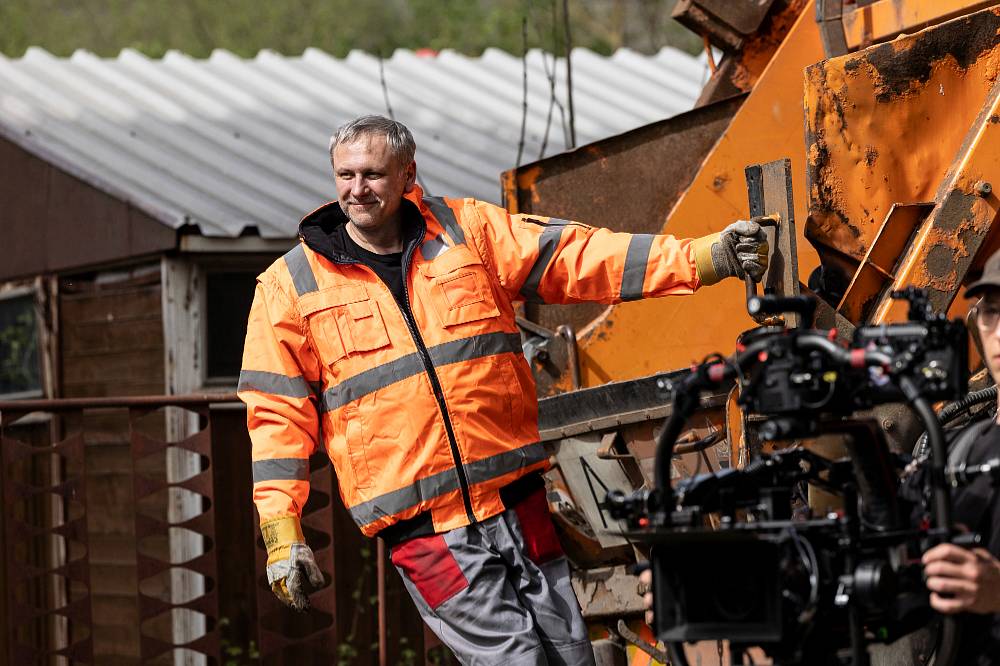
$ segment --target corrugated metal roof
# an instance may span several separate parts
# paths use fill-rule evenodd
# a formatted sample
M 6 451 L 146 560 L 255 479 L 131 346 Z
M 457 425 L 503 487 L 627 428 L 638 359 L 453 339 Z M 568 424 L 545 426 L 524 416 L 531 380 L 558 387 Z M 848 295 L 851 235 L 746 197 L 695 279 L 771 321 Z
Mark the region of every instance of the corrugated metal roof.
M 105 191 L 129 201 L 174 229 L 192 223 L 206 236 L 235 236 L 252 226 L 264 237 L 293 237 L 300 215 L 335 197 L 327 154 L 328 137 L 339 124 L 364 113 L 386 113 L 379 58 L 357 51 L 340 60 L 314 48 L 293 58 L 265 50 L 249 60 L 220 49 L 202 61 L 174 51 L 156 61 L 130 49 L 109 60 L 81 51 L 61 59 L 34 47 L 17 60 L 0 56 L 0 133 Z M 400 49 L 382 63 L 387 94 L 396 118 L 409 126 L 416 138 L 418 173 L 425 190 L 434 195 L 469 196 L 499 203 L 499 173 L 516 165 L 524 100 L 521 58 L 491 48 L 476 58 L 446 50 L 430 56 Z M 582 145 L 691 109 L 706 76 L 704 63 L 676 49 L 666 48 L 650 57 L 623 48 L 608 58 L 580 48 L 573 51 L 573 95 L 577 144 Z M 522 164 L 567 149 L 562 116 L 565 112 L 564 63 L 535 50 L 528 53 L 527 109 Z M 554 105 L 547 71 L 556 75 Z

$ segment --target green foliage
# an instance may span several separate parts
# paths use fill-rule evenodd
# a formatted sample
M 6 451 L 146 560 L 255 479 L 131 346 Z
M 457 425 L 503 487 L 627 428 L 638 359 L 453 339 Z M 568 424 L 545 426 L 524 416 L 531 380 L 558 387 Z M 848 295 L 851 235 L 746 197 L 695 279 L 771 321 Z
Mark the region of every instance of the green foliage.
M 363 593 L 374 571 L 373 554 L 370 545 L 364 545 L 359 548 L 359 553 L 362 563 L 355 587 L 351 593 L 351 597 L 354 602 L 350 628 L 349 632 L 337 646 L 337 657 L 336 666 L 351 666 L 359 656 L 359 651 L 355 643 L 358 639 L 358 626 L 362 616 L 371 611 L 377 609 L 377 595 L 364 597 Z M 378 646 L 376 642 L 375 651 L 377 652 Z
M 222 662 L 223 666 L 249 666 L 260 663 L 261 656 L 255 642 L 251 639 L 246 646 L 237 642 L 232 638 L 232 624 L 229 618 L 223 616 L 219 621 L 219 625 L 221 636 Z
M 427 663 L 435 666 L 450 663 L 450 658 L 449 653 L 444 646 L 438 646 L 427 652 Z
M 517 54 L 523 49 L 522 19 L 528 18 L 528 46 L 562 52 L 562 0 L 305 0 L 263 3 L 256 0 L 0 0 L 0 52 L 17 58 L 29 47 L 38 46 L 63 57 L 81 48 L 110 58 L 129 47 L 155 58 L 172 49 L 205 58 L 217 47 L 250 58 L 264 48 L 293 56 L 312 46 L 342 57 L 354 49 L 388 56 L 397 48 L 453 49 L 473 56 L 492 46 Z M 607 53 L 623 45 L 649 53 L 669 44 L 696 52 L 701 43 L 668 17 L 675 0 L 569 0 L 572 44 Z
M 5 311 L 0 319 L 0 393 L 11 393 L 40 389 L 40 379 L 38 361 L 38 332 L 35 317 L 33 297 L 23 297 L 0 302 L 4 305 Z

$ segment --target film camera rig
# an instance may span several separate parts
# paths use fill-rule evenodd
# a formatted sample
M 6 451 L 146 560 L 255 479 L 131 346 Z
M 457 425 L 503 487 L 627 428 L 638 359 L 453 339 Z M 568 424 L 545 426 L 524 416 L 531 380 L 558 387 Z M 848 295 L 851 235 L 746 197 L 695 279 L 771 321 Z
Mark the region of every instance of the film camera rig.
M 870 644 L 891 642 L 932 620 L 919 554 L 936 543 L 959 539 L 952 518 L 948 479 L 956 480 L 955 470 L 946 470 L 946 441 L 931 402 L 963 398 L 968 386 L 967 333 L 962 323 L 931 312 L 925 292 L 911 288 L 891 295 L 909 302 L 908 322 L 858 328 L 850 345 L 841 345 L 828 331 L 767 325 L 749 332 L 733 357 L 711 356 L 680 380 L 660 386 L 672 400 L 672 412 L 657 438 L 654 489 L 608 492 L 606 508 L 626 525 L 628 538 L 651 545 L 656 635 L 668 645 L 674 666 L 686 666 L 681 642 L 729 639 L 733 665 L 748 646 L 759 646 L 778 664 L 868 666 Z M 744 467 L 696 476 L 671 485 L 671 464 L 675 442 L 698 405 L 702 392 L 739 381 L 741 408 L 760 419 L 758 433 L 764 441 L 794 440 L 833 433 L 843 435 L 849 456 L 832 461 L 799 446 L 760 456 Z M 877 404 L 907 402 L 926 428 L 930 454 L 925 464 L 923 505 L 930 520 L 912 525 L 913 506 L 899 498 L 900 475 L 907 458 L 891 453 L 877 422 L 861 414 Z M 793 496 L 809 483 L 843 497 L 843 511 L 820 516 L 793 516 Z M 750 314 L 774 315 L 797 313 L 803 322 L 811 322 L 816 304 L 810 297 L 749 297 Z M 937 635 L 935 666 L 951 664 L 957 643 L 957 623 L 944 617 Z M 708 514 L 718 515 L 720 530 L 706 528 Z

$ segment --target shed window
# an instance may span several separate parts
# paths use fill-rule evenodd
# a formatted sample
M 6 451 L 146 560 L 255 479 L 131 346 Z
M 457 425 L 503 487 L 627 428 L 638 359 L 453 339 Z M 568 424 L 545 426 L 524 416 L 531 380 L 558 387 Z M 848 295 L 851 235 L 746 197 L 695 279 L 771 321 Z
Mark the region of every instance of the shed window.
M 207 306 L 205 319 L 206 333 L 206 379 L 212 381 L 235 382 L 240 373 L 248 317 L 254 294 L 257 272 L 243 271 L 228 272 L 209 272 L 206 277 Z
M 38 345 L 39 335 L 34 298 L 31 294 L 0 300 L 0 394 L 9 397 L 25 397 L 41 394 L 41 382 Z

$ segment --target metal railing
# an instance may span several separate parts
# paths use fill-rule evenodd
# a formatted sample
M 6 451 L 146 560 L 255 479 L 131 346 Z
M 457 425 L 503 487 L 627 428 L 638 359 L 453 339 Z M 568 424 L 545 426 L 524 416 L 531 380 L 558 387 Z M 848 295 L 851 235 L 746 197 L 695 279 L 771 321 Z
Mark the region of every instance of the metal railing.
M 374 568 L 360 553 L 374 554 L 340 505 L 334 473 L 325 455 L 315 455 L 311 461 L 311 496 L 303 514 L 303 528 L 329 583 L 310 597 L 312 607 L 307 614 L 295 614 L 276 601 L 265 580 L 266 553 L 258 535 L 251 499 L 250 447 L 245 428 L 234 427 L 236 410 L 217 408 L 240 403 L 235 394 L 199 394 L 195 395 L 76 398 L 0 402 L 0 492 L 3 545 L 0 549 L 0 653 L 12 663 L 99 663 L 103 654 L 129 652 L 142 664 L 183 649 L 190 663 L 221 663 L 237 654 L 239 663 L 424 663 L 435 640 L 427 635 L 397 576 L 386 576 L 385 554 L 379 541 Z M 117 488 L 132 504 L 122 513 L 131 514 L 131 545 L 119 547 L 114 559 L 134 562 L 135 585 L 128 585 L 136 636 L 115 642 L 95 630 L 95 600 L 109 584 L 93 578 L 92 541 L 99 538 L 100 512 L 108 510 L 88 491 L 95 438 L 110 437 L 128 446 L 130 488 Z M 176 441 L 166 441 L 166 409 L 186 410 L 191 428 Z M 162 497 L 188 497 L 179 517 L 174 501 Z M 108 428 L 109 414 L 118 419 L 121 429 Z M 186 466 L 169 463 L 180 456 L 189 461 Z M 114 585 L 117 600 L 122 597 L 121 583 Z M 122 580 L 130 580 L 131 572 L 122 570 Z M 190 557 L 177 560 L 179 550 Z M 367 579 L 357 571 L 372 571 Z

